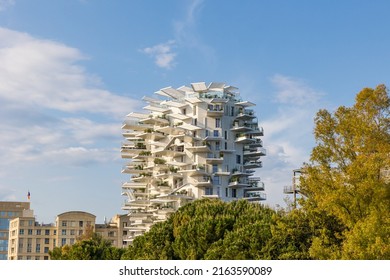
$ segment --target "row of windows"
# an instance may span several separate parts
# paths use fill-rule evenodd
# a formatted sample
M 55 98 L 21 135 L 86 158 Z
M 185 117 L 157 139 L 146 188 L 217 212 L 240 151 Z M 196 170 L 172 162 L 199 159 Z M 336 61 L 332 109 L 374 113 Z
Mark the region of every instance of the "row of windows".
M 20 216 L 20 212 L 8 211 L 0 211 L 0 217 L 15 217 Z
M 36 257 L 28 256 L 24 257 L 22 256 L 18 256 L 18 260 L 33 260 L 31 259 L 38 260 L 49 260 L 49 257 L 48 256 L 44 256 L 43 258 L 40 256 L 34 256 Z
M 22 239 L 21 237 L 19 240 L 19 247 L 23 247 L 24 241 L 23 237 Z M 44 238 L 43 240 L 44 244 L 50 244 L 50 238 Z M 36 244 L 40 244 L 41 242 L 41 238 L 36 238 L 35 241 Z M 27 244 L 31 244 L 32 242 L 32 238 L 27 238 Z M 12 245 L 15 245 L 15 239 L 12 239 Z M 55 246 L 56 239 L 53 239 L 53 243 Z
M 65 220 L 61 222 L 62 227 L 76 227 L 78 225 L 79 227 L 83 227 L 84 225 L 84 221 L 77 221 L 79 222 L 73 221 L 67 221 Z M 85 222 L 86 226 L 91 226 L 92 222 L 91 221 L 87 221 Z
M 40 229 L 36 229 L 35 232 L 36 235 L 42 235 L 42 230 Z M 27 235 L 33 235 L 33 229 L 27 229 Z M 19 229 L 19 235 L 24 235 L 25 233 L 25 229 Z M 46 229 L 45 231 L 44 229 L 44 235 L 50 235 L 50 231 L 51 231 L 50 229 Z M 55 235 L 57 234 L 57 230 L 53 230 L 53 235 Z M 13 237 L 15 235 L 15 231 L 13 231 L 12 234 Z

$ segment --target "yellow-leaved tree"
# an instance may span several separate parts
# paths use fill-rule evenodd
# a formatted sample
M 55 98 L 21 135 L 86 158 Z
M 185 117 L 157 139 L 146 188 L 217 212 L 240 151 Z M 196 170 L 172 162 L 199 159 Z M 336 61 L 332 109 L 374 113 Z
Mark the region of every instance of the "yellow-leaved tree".
M 379 85 L 375 89 L 366 88 L 357 94 L 354 105 L 350 107 L 341 106 L 333 113 L 326 110 L 321 110 L 316 114 L 314 134 L 316 145 L 312 151 L 310 162 L 304 166 L 304 174 L 301 180 L 301 190 L 306 198 L 301 202 L 303 207 L 306 211 L 324 211 L 328 215 L 332 215 L 346 227 L 341 237 L 342 241 L 336 247 L 327 240 L 318 236 L 314 238 L 310 250 L 311 258 L 340 259 L 390 259 L 390 179 L 388 175 L 390 168 L 390 100 L 388 92 L 384 85 Z

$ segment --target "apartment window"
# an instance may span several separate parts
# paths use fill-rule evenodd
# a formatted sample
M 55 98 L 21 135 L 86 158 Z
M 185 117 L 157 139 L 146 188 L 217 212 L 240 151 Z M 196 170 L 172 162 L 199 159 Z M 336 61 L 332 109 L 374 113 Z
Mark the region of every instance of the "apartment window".
M 35 256 L 35 260 L 40 260 L 40 256 Z
M 49 251 L 49 247 L 44 247 L 44 253 L 48 253 Z
M 53 247 L 56 247 L 56 239 L 53 239 Z
M 218 165 L 217 164 L 213 164 L 212 167 L 212 173 L 214 173 L 218 172 Z
M 32 235 L 33 231 L 32 229 L 28 229 L 28 235 Z
M 205 137 L 208 137 L 209 135 L 209 131 L 207 130 L 205 130 Z
M 66 244 L 66 238 L 62 238 L 61 241 L 61 246 L 67 245 Z
M 83 221 L 79 221 L 79 227 L 83 227 Z
M 61 234 L 64 235 L 66 235 L 66 230 L 64 229 L 63 228 Z
M 32 242 L 31 244 L 32 240 L 31 238 L 28 239 L 27 248 L 27 252 L 30 253 L 32 252 Z
M 33 220 L 29 220 L 28 222 L 28 226 L 33 226 Z
M 186 115 L 186 109 L 182 109 L 182 114 L 185 115 Z
M 193 121 L 195 126 L 197 126 L 197 119 L 196 117 Z
M 53 230 L 53 235 L 57 235 L 57 230 Z
M 37 229 L 36 231 L 36 235 L 41 235 L 41 229 Z
M 234 106 L 232 106 L 231 109 L 231 116 L 234 116 Z
M 224 139 L 227 140 L 227 131 L 225 129 L 224 134 Z
M 215 146 L 215 150 L 218 150 L 216 151 L 220 150 L 220 141 L 216 141 Z
M 215 137 L 219 137 L 219 131 L 218 130 L 214 130 L 213 133 L 214 138 Z
M 213 184 L 216 185 L 220 185 L 220 176 L 214 176 L 213 179 Z
M 40 253 L 40 244 L 36 244 L 36 253 Z
M 213 188 L 205 188 L 205 195 L 213 195 Z
M 67 221 L 62 221 L 62 226 L 65 227 L 67 226 Z
M 24 229 L 20 229 L 19 231 L 19 235 L 24 235 Z
M 44 256 L 44 260 L 49 260 L 49 257 L 48 256 Z
M 75 235 L 75 230 L 73 229 L 71 230 L 70 231 L 70 235 Z
M 79 230 L 79 235 L 82 235 L 83 234 L 83 230 Z
M 20 251 L 23 247 L 23 240 L 24 242 L 23 238 L 20 238 L 19 240 L 19 245 L 18 243 L 19 246 Z
M 241 164 L 241 155 L 236 155 L 236 162 L 237 164 Z
M 20 226 L 24 226 L 24 221 L 22 219 L 20 222 Z
M 45 238 L 45 239 L 44 243 L 47 244 L 49 244 L 50 240 L 49 238 Z
M 224 145 L 224 149 L 227 150 L 227 142 L 225 142 Z
M 237 190 L 236 189 L 232 189 L 232 197 L 235 197 L 233 198 L 237 197 Z
M 46 229 L 48 230 L 45 230 L 45 235 L 50 235 L 50 230 Z
M 31 260 L 31 256 L 27 256 L 26 259 L 27 260 Z M 30 252 L 31 252 L 31 251 L 30 250 Z
M 216 128 L 220 128 L 221 126 L 221 119 L 220 118 L 216 118 L 215 121 L 215 126 Z
M 70 241 L 70 245 L 73 245 L 75 243 L 75 239 L 73 238 L 71 238 Z

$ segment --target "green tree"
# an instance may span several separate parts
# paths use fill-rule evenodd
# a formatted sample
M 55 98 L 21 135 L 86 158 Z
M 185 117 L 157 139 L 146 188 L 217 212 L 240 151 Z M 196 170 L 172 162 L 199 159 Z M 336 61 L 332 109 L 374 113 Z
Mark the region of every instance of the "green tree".
M 101 236 L 96 233 L 89 233 L 81 238 L 72 246 L 66 245 L 62 247 L 57 247 L 52 250 L 54 251 L 49 251 L 49 255 L 52 260 L 120 260 L 124 250 L 112 246 L 110 241 L 106 240 Z
M 320 110 L 315 119 L 315 128 L 314 133 L 317 144 L 311 155 L 311 162 L 304 167 L 305 174 L 301 181 L 301 189 L 307 198 L 301 203 L 306 211 L 325 211 L 327 216 L 332 216 L 344 225 L 345 229 L 338 239 L 343 238 L 343 242 L 332 243 L 323 236 L 315 236 L 310 251 L 313 258 L 324 258 L 369 259 L 379 259 L 390 258 L 390 190 L 389 181 L 381 175 L 383 170 L 390 167 L 390 100 L 387 90 L 383 84 L 374 89 L 366 88 L 356 95 L 355 104 L 351 107 L 340 106 L 333 114 L 325 110 Z M 329 254 L 330 250 L 334 252 L 336 247 L 339 254 Z

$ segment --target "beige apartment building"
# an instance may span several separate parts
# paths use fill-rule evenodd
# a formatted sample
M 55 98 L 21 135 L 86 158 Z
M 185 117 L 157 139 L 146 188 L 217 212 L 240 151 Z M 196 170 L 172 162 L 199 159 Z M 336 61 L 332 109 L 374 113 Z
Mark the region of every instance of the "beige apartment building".
M 41 224 L 35 221 L 32 211 L 27 215 L 10 220 L 9 233 L 8 260 L 49 260 L 49 252 L 56 247 L 61 247 L 65 245 L 73 245 L 77 240 L 81 236 L 91 229 L 95 231 L 112 242 L 113 246 L 118 246 L 122 247 L 122 231 L 118 230 L 123 226 L 124 217 L 119 215 L 115 216 L 111 222 L 103 225 L 95 225 L 96 216 L 87 212 L 79 211 L 72 211 L 63 213 L 58 215 L 54 224 Z M 122 226 L 120 223 L 122 220 Z
M 30 202 L 21 202 L 1 201 L 0 204 L 0 260 L 8 260 L 9 230 L 9 222 L 10 220 L 20 216 L 26 215 L 30 208 Z

